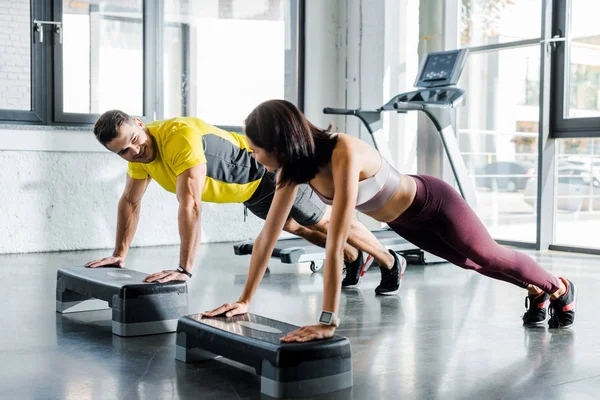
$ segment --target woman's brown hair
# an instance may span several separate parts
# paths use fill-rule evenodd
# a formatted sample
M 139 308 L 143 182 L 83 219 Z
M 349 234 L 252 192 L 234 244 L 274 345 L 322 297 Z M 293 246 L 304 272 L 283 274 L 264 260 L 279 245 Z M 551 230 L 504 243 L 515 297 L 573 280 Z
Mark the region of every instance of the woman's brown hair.
M 325 166 L 330 162 L 333 150 L 337 142 L 337 135 L 331 133 L 331 125 L 326 129 L 321 129 L 312 124 L 294 104 L 284 100 L 269 100 L 258 105 L 248 116 L 245 121 L 245 132 L 252 142 L 275 156 L 280 166 L 278 186 L 282 187 L 291 184 L 297 184 L 306 183 L 315 177 L 320 167 Z

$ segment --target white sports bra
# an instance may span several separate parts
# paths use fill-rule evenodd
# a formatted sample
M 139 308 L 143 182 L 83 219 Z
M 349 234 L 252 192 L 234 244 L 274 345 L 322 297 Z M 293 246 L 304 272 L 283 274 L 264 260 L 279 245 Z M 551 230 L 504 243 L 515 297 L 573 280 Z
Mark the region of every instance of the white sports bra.
M 357 198 L 356 209 L 362 212 L 371 212 L 380 209 L 389 201 L 396 191 L 400 182 L 400 173 L 396 171 L 382 156 L 380 169 L 372 176 L 359 182 L 358 194 Z M 332 205 L 334 199 L 329 199 L 318 192 L 315 188 L 310 185 L 313 190 L 324 203 L 328 205 Z

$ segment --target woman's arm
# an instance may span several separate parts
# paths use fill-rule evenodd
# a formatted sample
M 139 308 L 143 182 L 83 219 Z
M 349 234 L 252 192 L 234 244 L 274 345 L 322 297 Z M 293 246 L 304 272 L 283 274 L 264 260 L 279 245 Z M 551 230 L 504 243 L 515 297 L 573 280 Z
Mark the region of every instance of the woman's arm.
M 268 265 L 268 262 L 284 225 L 288 218 L 296 196 L 297 187 L 289 185 L 276 191 L 264 225 L 262 229 L 254 243 L 248 275 L 243 291 L 238 301 L 234 303 L 227 303 L 209 312 L 202 313 L 203 315 L 211 317 L 225 313 L 227 317 L 245 313 L 251 300 L 255 293 Z
M 250 262 L 250 267 L 248 277 L 243 291 L 239 301 L 249 304 L 263 276 L 274 248 L 279 237 L 288 218 L 296 196 L 297 190 L 297 186 L 289 186 L 276 190 L 273 201 L 270 207 L 265 223 L 254 244 Z
M 335 189 L 331 216 L 327 234 L 326 251 L 324 274 L 323 311 L 338 313 L 342 277 L 343 261 L 343 247 L 347 239 L 357 200 L 360 169 L 360 161 L 352 152 L 347 143 L 334 151 L 332 158 L 332 164 L 333 182 Z M 290 333 L 280 340 L 286 342 L 304 342 L 317 339 L 324 339 L 333 336 L 336 326 L 320 325 L 307 326 Z
M 355 208 L 357 199 L 360 167 L 357 157 L 353 157 L 352 153 L 345 146 L 332 154 L 332 167 L 333 181 L 335 189 L 331 216 L 327 234 L 325 267 L 324 276 L 323 311 L 338 312 L 344 259 L 343 254 L 343 247 L 347 240 L 351 223 L 354 217 Z

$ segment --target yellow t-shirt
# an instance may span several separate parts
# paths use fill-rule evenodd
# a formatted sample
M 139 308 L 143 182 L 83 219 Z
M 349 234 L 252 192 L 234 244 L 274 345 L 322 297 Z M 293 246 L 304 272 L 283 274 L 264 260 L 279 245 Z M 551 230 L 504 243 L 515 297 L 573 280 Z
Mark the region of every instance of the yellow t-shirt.
M 237 133 L 224 131 L 197 118 L 189 117 L 180 117 L 167 120 L 155 121 L 146 125 L 156 144 L 157 150 L 156 159 L 149 164 L 128 162 L 128 174 L 135 179 L 146 179 L 149 175 L 166 190 L 175 193 L 177 177 L 186 170 L 200 163 L 207 163 L 207 174 L 202 196 L 203 201 L 219 203 L 228 203 L 243 202 L 249 199 L 257 188 L 266 170 L 251 157 L 251 153 L 245 136 Z

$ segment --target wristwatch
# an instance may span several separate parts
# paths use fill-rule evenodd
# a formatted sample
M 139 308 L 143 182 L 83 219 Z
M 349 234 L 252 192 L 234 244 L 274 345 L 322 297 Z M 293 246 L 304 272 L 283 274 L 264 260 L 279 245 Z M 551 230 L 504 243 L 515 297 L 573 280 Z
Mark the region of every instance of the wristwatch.
M 184 269 L 183 267 L 179 266 L 177 270 L 177 271 L 186 275 L 190 278 L 192 278 L 192 274 Z
M 325 325 L 332 325 L 336 327 L 339 327 L 340 321 L 340 319 L 335 313 L 327 311 L 321 311 L 321 313 L 319 319 L 319 323 Z

